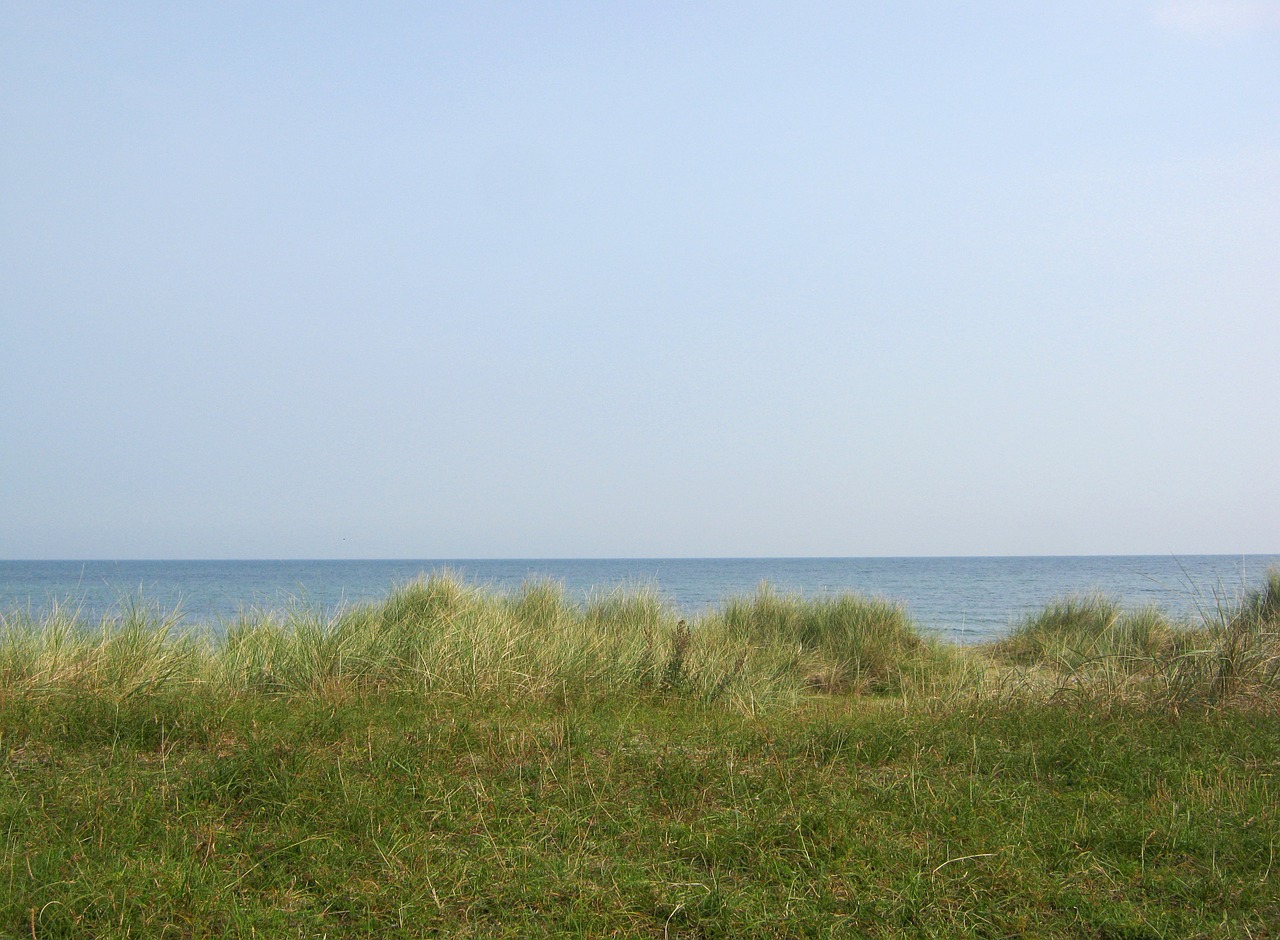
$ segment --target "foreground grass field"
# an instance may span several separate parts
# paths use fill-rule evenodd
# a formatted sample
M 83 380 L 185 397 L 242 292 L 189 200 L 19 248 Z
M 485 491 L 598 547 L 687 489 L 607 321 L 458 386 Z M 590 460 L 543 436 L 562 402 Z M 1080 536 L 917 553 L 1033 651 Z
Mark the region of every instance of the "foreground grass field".
M 9 621 L 0 656 L 0 937 L 469 936 L 1273 937 L 1280 934 L 1276 863 L 1280 808 L 1280 575 L 1263 589 L 1191 628 L 1090 598 L 1054 603 L 991 649 L 960 649 L 922 638 L 894 605 L 854 598 L 809 602 L 761 592 L 686 625 L 646 594 L 618 595 L 578 609 L 547 584 L 504 599 L 437 577 L 331 620 L 247 618 L 220 641 L 173 637 L 145 611 L 91 629 L 70 617 Z

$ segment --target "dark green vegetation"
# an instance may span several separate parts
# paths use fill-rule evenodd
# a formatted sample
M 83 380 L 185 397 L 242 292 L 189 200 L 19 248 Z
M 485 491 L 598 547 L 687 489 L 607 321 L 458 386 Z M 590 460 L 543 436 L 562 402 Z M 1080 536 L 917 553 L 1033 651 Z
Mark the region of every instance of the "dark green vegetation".
M 245 620 L 220 644 L 170 638 L 144 613 L 92 631 L 66 617 L 41 624 L 12 621 L 0 648 L 0 937 L 471 936 L 1274 937 L 1280 934 L 1280 874 L 1273 872 L 1280 829 L 1280 695 L 1277 673 L 1279 575 L 1263 590 L 1191 629 L 1087 599 L 1052 605 L 993 649 L 958 649 L 921 638 L 897 607 L 853 598 L 808 603 L 763 592 L 686 626 L 646 595 L 616 595 L 579 611 L 546 584 L 500 599 L 437 578 L 329 622 Z

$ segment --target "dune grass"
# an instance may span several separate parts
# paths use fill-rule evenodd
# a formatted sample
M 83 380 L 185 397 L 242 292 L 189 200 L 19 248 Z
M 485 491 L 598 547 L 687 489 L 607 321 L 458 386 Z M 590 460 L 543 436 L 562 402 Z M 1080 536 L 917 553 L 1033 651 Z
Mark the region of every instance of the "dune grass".
M 1038 677 L 1042 686 L 1098 697 L 1120 697 L 1170 709 L 1230 704 L 1265 710 L 1280 709 L 1280 572 L 1270 572 L 1262 587 L 1250 591 L 1235 604 L 1220 602 L 1203 610 L 1197 623 L 1177 624 L 1153 608 L 1125 611 L 1103 596 L 1060 598 L 1021 622 L 1005 637 L 988 650 L 1000 663 L 1029 670 L 1022 675 Z
M 223 694 L 261 693 L 338 695 L 378 689 L 465 695 L 496 693 L 543 697 L 597 696 L 628 692 L 678 695 L 706 702 L 726 700 L 748 709 L 792 702 L 809 692 L 895 691 L 951 669 L 959 659 L 945 644 L 922 637 L 899 605 L 852 595 L 818 600 L 779 596 L 764 586 L 752 597 L 730 599 L 722 608 L 688 624 L 652 590 L 617 591 L 592 598 L 586 605 L 571 603 L 558 583 L 534 580 L 509 596 L 476 588 L 445 572 L 400 587 L 384 603 L 352 607 L 328 615 L 301 607 L 284 615 L 258 612 L 242 615 L 218 636 L 178 635 L 175 618 L 138 607 L 91 625 L 61 611 L 41 620 L 15 614 L 0 627 L 0 681 L 13 691 L 92 690 L 124 697 L 156 685 L 198 685 Z
M 246 614 L 217 634 L 184 634 L 175 619 L 139 605 L 92 625 L 67 608 L 43 618 L 8 616 L 0 637 L 0 937 L 480 936 L 1263 937 L 1280 933 L 1280 674 L 1280 578 L 1189 625 L 1092 597 L 1056 600 L 991 646 L 957 647 L 919 631 L 898 604 L 854 596 L 806 599 L 762 589 L 686 622 L 651 590 L 616 591 L 573 604 L 556 583 L 533 582 L 506 596 L 440 574 L 403 586 L 383 602 L 323 615 L 309 610 Z
M 1135 611 L 1122 611 L 1114 601 L 1099 595 L 1070 597 L 1054 601 L 1018 625 L 1010 635 L 996 644 L 996 654 L 1016 663 L 1051 663 L 1070 670 L 1079 669 L 1089 663 L 1118 658 L 1134 661 L 1149 659 L 1159 655 L 1173 640 L 1173 627 L 1158 610 L 1149 608 Z
M 575 604 L 557 582 L 532 581 L 508 595 L 473 586 L 443 571 L 396 589 L 385 601 L 324 613 L 302 606 L 286 612 L 247 612 L 220 630 L 184 632 L 177 616 L 134 603 L 93 625 L 65 606 L 38 618 L 19 612 L 0 619 L 0 682 L 5 694 L 99 694 L 124 698 L 158 688 L 199 689 L 218 695 L 265 694 L 338 697 L 374 690 L 473 696 L 491 694 L 566 699 L 638 694 L 675 696 L 752 711 L 789 706 L 815 694 L 897 696 L 918 702 L 1061 692 L 1136 698 L 1164 708 L 1235 701 L 1272 708 L 1280 690 L 1280 571 L 1234 604 L 1216 604 L 1195 623 L 1176 623 L 1154 608 L 1126 610 L 1102 595 L 1053 600 L 992 644 L 962 647 L 920 631 L 900 603 L 850 594 L 815 599 L 778 594 L 766 585 L 687 622 L 652 589 L 615 590 Z

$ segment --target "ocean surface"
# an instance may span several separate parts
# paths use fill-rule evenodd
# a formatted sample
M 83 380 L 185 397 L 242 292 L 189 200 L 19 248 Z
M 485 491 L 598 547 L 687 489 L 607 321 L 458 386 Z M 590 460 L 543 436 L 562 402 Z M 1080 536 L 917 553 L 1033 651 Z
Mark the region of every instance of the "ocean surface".
M 686 615 L 696 616 L 728 597 L 752 593 L 764 581 L 779 591 L 815 596 L 854 592 L 901 601 L 917 624 L 964 643 L 1002 636 L 1023 615 L 1065 595 L 1102 592 L 1128 607 L 1155 605 L 1174 616 L 1191 617 L 1237 600 L 1246 588 L 1259 585 L 1269 568 L 1280 568 L 1280 555 L 1142 556 L 833 558 L 389 560 L 0 561 L 0 614 L 11 616 L 18 610 L 40 615 L 56 604 L 77 609 L 91 623 L 133 602 L 179 614 L 185 623 L 217 630 L 244 611 L 283 611 L 300 606 L 330 612 L 349 605 L 380 600 L 395 588 L 432 571 L 447 569 L 474 583 L 502 591 L 514 591 L 527 579 L 549 578 L 561 582 L 574 601 L 620 588 L 650 586 Z

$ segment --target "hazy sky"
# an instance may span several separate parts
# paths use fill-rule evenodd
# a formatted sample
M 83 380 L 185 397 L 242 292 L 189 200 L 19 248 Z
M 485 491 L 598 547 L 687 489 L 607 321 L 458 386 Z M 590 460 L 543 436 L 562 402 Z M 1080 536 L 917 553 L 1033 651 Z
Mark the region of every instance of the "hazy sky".
M 1168 2 L 494 3 L 41 3 L 0 4 L 0 558 L 375 557 L 1173 553 L 1280 552 L 1280 2 Z

